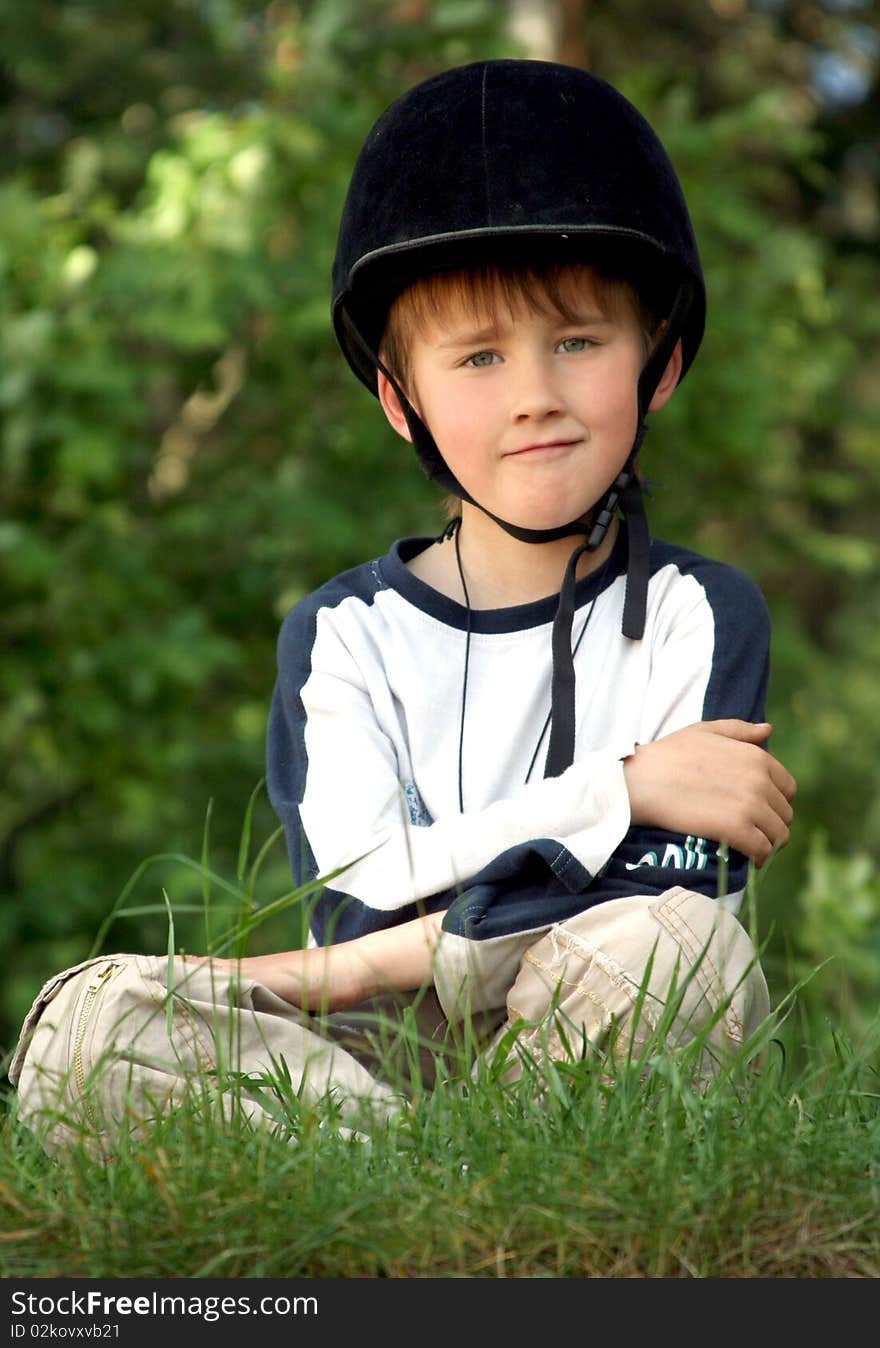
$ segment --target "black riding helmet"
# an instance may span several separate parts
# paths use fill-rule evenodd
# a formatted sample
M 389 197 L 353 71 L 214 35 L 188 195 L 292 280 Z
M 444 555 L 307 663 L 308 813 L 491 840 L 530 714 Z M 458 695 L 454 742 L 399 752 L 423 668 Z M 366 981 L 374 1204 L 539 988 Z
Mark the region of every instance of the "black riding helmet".
M 631 639 L 642 638 L 646 616 L 649 538 L 635 462 L 645 431 L 645 413 L 678 339 L 682 341 L 683 375 L 696 355 L 705 324 L 705 291 L 695 238 L 679 180 L 657 135 L 636 108 L 610 85 L 580 68 L 536 60 L 492 60 L 450 69 L 419 84 L 392 103 L 370 131 L 355 164 L 342 214 L 333 269 L 332 321 L 339 345 L 356 376 L 377 395 L 377 369 L 384 369 L 400 399 L 421 467 L 445 489 L 483 509 L 449 471 L 433 438 L 378 355 L 390 306 L 408 285 L 430 272 L 496 264 L 525 266 L 582 261 L 650 287 L 651 306 L 666 324 L 639 377 L 637 430 L 627 462 L 589 516 L 549 530 L 525 529 L 491 515 L 502 528 L 523 541 L 539 543 L 570 535 L 586 534 L 566 569 L 553 636 L 552 730 L 545 775 L 556 775 L 572 762 L 574 745 L 574 677 L 571 644 L 575 567 L 582 552 L 598 548 L 617 509 L 627 523 L 629 554 L 622 632 Z

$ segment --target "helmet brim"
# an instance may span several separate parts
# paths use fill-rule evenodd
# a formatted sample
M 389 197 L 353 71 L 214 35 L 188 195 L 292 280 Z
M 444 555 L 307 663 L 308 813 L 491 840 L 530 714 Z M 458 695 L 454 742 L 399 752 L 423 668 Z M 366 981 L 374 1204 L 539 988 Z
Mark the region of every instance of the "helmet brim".
M 682 334 L 683 376 L 693 360 L 704 334 L 706 305 L 702 279 L 685 270 L 678 259 L 654 239 L 636 230 L 572 224 L 561 227 L 528 226 L 473 230 L 430 236 L 378 248 L 360 257 L 333 303 L 332 321 L 338 343 L 352 370 L 368 389 L 376 395 L 376 361 L 389 312 L 396 298 L 415 282 L 429 275 L 472 268 L 500 267 L 541 269 L 548 266 L 583 264 L 594 267 L 600 274 L 628 280 L 640 293 L 648 292 L 649 306 L 660 318 L 671 309 L 679 285 L 686 280 L 694 293 L 694 301 Z

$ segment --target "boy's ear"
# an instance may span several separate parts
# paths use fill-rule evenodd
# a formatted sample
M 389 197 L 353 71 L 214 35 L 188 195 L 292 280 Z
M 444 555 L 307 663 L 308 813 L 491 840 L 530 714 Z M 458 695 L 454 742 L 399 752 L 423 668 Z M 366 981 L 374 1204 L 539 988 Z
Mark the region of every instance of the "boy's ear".
M 412 442 L 412 437 L 397 394 L 389 379 L 380 369 L 377 373 L 377 390 L 380 403 L 388 421 L 394 430 L 406 440 Z
M 648 413 L 660 410 L 670 398 L 680 379 L 682 370 L 683 361 L 682 344 L 680 339 L 676 344 L 647 409 Z

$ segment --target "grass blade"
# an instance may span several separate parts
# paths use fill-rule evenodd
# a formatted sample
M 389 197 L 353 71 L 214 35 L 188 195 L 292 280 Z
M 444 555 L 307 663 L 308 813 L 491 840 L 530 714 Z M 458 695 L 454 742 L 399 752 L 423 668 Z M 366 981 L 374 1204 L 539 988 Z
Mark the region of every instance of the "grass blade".
M 173 911 L 166 891 L 163 887 L 162 892 L 168 916 L 168 928 L 167 951 L 168 958 L 167 975 L 166 1020 L 166 1029 L 170 1040 L 172 1036 L 173 1020 L 173 977 L 175 950 L 175 932 Z

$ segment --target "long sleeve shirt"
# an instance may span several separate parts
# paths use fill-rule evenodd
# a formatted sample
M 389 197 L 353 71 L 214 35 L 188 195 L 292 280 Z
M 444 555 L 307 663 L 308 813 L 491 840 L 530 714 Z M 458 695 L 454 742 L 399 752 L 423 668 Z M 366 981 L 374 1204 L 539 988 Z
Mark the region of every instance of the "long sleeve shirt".
M 470 611 L 416 578 L 405 563 L 433 540 L 416 538 L 396 542 L 386 555 L 339 575 L 295 605 L 282 624 L 267 741 L 267 779 L 271 801 L 284 827 L 296 882 L 328 877 L 310 908 L 310 941 L 320 944 L 344 940 L 447 907 L 444 931 L 469 942 L 528 936 L 596 903 L 630 894 L 657 894 L 676 884 L 699 890 L 736 908 L 747 877 L 747 860 L 734 850 L 726 857 L 716 841 L 632 825 L 622 762 L 636 747 L 698 721 L 730 717 L 762 721 L 770 660 L 767 606 L 757 586 L 738 569 L 653 539 L 645 634 L 640 642 L 624 638 L 620 628 L 626 573 L 626 541 L 622 531 L 605 567 L 578 581 L 573 632 L 576 678 L 575 762 L 558 777 L 543 778 L 550 706 L 551 632 L 557 596 L 513 607 Z

